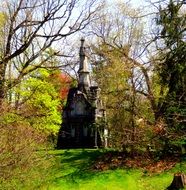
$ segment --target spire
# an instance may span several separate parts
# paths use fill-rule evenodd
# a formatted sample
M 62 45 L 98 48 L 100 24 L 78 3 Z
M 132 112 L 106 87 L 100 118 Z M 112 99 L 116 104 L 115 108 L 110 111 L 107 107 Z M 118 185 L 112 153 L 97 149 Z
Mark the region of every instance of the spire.
M 83 86 L 83 89 L 87 89 L 85 88 L 90 87 L 90 81 L 89 70 L 89 66 L 87 60 L 84 44 L 85 41 L 83 37 L 81 40 L 80 52 L 79 50 L 80 61 L 78 73 L 79 75 L 79 80 L 78 85 L 81 90 Z
M 86 59 L 86 54 L 84 44 L 85 41 L 83 37 L 81 40 L 81 44 L 79 53 L 80 59 L 79 71 L 77 72 L 83 72 L 81 71 L 88 72 L 89 72 L 87 58 Z

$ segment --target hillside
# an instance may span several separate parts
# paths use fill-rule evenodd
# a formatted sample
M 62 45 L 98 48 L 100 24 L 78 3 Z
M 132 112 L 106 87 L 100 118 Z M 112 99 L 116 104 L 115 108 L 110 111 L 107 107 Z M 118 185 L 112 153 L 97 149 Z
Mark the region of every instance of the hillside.
M 76 150 L 63 150 L 51 151 L 50 154 L 54 156 L 57 160 L 57 165 L 55 165 L 47 183 L 39 187 L 39 189 L 58 190 L 58 189 L 69 190 L 105 190 L 109 189 L 110 190 L 162 190 L 168 187 L 172 180 L 174 173 L 180 171 L 180 164 L 176 164 L 172 169 L 159 173 L 153 173 L 141 168 L 136 169 L 123 166 L 123 167 L 116 169 L 111 169 L 100 171 L 94 169 L 95 161 L 99 157 L 106 153 L 98 150 L 92 150 L 88 149 L 82 150 L 78 149 Z M 181 165 L 181 170 L 186 172 L 186 162 L 184 161 Z

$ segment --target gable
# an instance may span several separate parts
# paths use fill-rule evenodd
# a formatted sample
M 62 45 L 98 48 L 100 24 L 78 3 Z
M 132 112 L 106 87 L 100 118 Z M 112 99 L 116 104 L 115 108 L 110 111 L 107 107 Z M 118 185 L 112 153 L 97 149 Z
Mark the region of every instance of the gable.
M 73 116 L 79 116 L 88 115 L 88 110 L 89 106 L 88 103 L 85 98 L 83 94 L 76 94 L 73 98 L 71 104 L 70 102 L 71 114 Z

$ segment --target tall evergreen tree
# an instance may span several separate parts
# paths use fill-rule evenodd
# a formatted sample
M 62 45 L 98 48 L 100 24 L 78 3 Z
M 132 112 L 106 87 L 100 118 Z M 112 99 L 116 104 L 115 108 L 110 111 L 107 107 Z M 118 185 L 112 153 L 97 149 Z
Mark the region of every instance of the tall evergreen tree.
M 183 9 L 184 9 L 184 0 L 180 1 L 176 1 L 170 0 L 167 6 L 163 8 L 160 7 L 159 18 L 157 19 L 157 23 L 160 27 L 159 34 L 159 38 L 161 41 L 160 53 L 161 60 L 157 66 L 157 71 L 159 75 L 161 85 L 167 86 L 167 94 L 163 103 L 161 106 L 162 113 L 165 117 L 169 126 L 181 126 L 182 130 L 186 122 L 186 43 L 185 39 L 186 35 L 186 14 Z

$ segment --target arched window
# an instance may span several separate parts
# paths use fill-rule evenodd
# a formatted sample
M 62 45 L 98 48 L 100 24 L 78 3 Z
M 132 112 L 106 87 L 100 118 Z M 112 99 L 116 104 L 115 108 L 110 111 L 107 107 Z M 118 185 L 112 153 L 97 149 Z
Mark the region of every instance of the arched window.
M 83 115 L 84 113 L 84 107 L 85 107 L 83 103 L 84 102 L 78 101 L 76 104 L 75 111 L 76 109 L 75 113 L 76 111 L 76 115 Z
M 75 137 L 75 127 L 72 127 L 71 125 L 71 137 Z
M 89 127 L 85 126 L 83 128 L 83 136 L 86 137 L 87 137 L 88 132 L 88 128 Z

